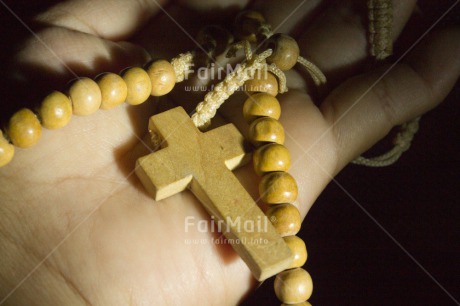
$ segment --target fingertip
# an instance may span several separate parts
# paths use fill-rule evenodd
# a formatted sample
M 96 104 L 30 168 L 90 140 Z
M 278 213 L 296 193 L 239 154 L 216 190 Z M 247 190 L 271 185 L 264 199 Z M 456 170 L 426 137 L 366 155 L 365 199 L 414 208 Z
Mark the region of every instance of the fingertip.
M 122 68 L 130 66 L 141 66 L 148 62 L 151 58 L 150 53 L 144 48 L 136 44 L 130 43 L 132 42 L 123 41 L 118 43 L 118 46 L 120 49 L 124 63 L 122 63 Z
M 142 27 L 151 17 L 162 9 L 162 6 L 167 4 L 168 0 L 142 1 L 109 0 L 103 1 L 71 0 L 69 1 L 62 1 L 51 7 L 46 11 L 35 17 L 35 20 L 47 25 L 65 28 L 97 36 L 105 39 L 114 40 L 126 39 Z

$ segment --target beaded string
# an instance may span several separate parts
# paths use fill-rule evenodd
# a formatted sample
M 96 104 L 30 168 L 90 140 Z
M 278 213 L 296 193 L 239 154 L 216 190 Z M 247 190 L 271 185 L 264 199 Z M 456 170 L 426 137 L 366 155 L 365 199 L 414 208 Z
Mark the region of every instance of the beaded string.
M 293 263 L 289 269 L 278 274 L 275 281 L 275 293 L 282 302 L 288 304 L 298 303 L 309 305 L 306 301 L 312 293 L 312 283 L 310 275 L 301 268 L 307 259 L 307 251 L 304 242 L 296 235 L 300 229 L 301 221 L 300 213 L 294 204 L 298 190 L 295 179 L 286 172 L 290 165 L 290 153 L 284 145 L 284 129 L 278 120 L 281 112 L 279 102 L 274 96 L 278 92 L 283 93 L 287 90 L 284 72 L 299 63 L 307 69 L 315 83 L 319 85 L 325 82 L 325 77 L 315 65 L 298 55 L 298 46 L 293 39 L 283 34 L 273 34 L 262 16 L 256 12 L 244 12 L 237 17 L 237 35 L 244 38 L 230 47 L 229 55 L 243 47 L 247 61 L 214 88 L 197 107 L 197 111 L 192 117 L 193 122 L 199 127 L 203 128 L 207 126 L 221 104 L 243 84 L 250 84 L 254 79 L 255 72 L 264 67 L 278 78 L 277 90 L 273 91 L 273 86 L 266 86 L 263 92 L 252 94 L 246 101 L 243 108 L 243 114 L 249 125 L 249 137 L 257 148 L 254 153 L 254 166 L 256 173 L 262 176 L 259 189 L 261 199 L 271 207 L 265 213 L 293 252 Z M 64 127 L 70 120 L 72 115 L 87 116 L 100 109 L 108 110 L 125 102 L 136 106 L 146 101 L 150 95 L 161 96 L 171 92 L 175 83 L 183 81 L 195 57 L 190 51 L 178 56 L 170 61 L 160 60 L 151 63 L 145 70 L 136 66 L 125 70 L 121 75 L 106 73 L 94 80 L 87 78 L 80 78 L 71 86 L 67 94 L 55 91 L 45 98 L 36 112 L 29 109 L 21 109 L 12 116 L 8 125 L 7 134 L 0 130 L 0 167 L 9 163 L 14 155 L 14 146 L 25 148 L 33 146 L 40 139 L 42 126 L 48 129 L 56 129 Z M 384 165 L 394 162 L 408 146 L 418 127 L 418 118 L 403 127 L 393 151 L 370 162 L 358 159 L 357 162 L 373 166 L 377 163 Z M 276 48 L 277 44 L 289 44 L 294 47 L 295 61 L 287 63 Z M 249 42 L 258 42 L 262 37 L 275 47 L 269 48 L 259 54 L 253 55 Z M 382 16 L 377 9 L 385 9 L 387 13 L 390 8 L 376 5 L 377 1 L 369 1 L 372 23 Z M 374 46 L 384 46 L 376 40 L 383 37 L 378 35 L 378 30 L 387 27 L 377 22 L 372 42 Z M 380 53 L 376 48 L 373 52 L 377 54 L 391 53 L 391 49 L 383 48 Z M 210 51 L 216 50 L 217 40 L 210 44 Z M 274 155 L 279 157 L 276 163 L 272 162 Z
M 14 156 L 14 145 L 23 148 L 31 147 L 40 140 L 42 126 L 48 129 L 62 128 L 69 123 L 72 115 L 87 116 L 100 109 L 109 110 L 125 102 L 135 106 L 143 103 L 151 96 L 161 96 L 171 92 L 176 82 L 184 81 L 195 56 L 190 51 L 178 56 L 170 61 L 158 60 L 150 63 L 146 69 L 135 67 L 129 68 L 120 74 L 106 73 L 94 80 L 84 77 L 73 83 L 67 94 L 55 90 L 43 100 L 36 113 L 29 109 L 21 109 L 12 116 L 8 125 L 10 144 L 1 131 L 0 146 L 0 157 L 1 165 L 8 163 Z M 250 137 L 256 146 L 260 146 L 254 153 L 254 166 L 257 173 L 263 176 L 259 187 L 262 200 L 272 206 L 266 213 L 293 253 L 293 262 L 290 269 L 279 274 L 276 281 L 275 292 L 283 302 L 292 302 L 292 297 L 287 292 L 293 288 L 298 291 L 299 285 L 309 288 L 300 299 L 305 300 L 311 295 L 312 285 L 311 278 L 305 270 L 298 268 L 305 263 L 307 255 L 305 243 L 294 235 L 299 231 L 301 223 L 300 211 L 292 203 L 296 200 L 298 189 L 294 178 L 286 172 L 290 165 L 290 153 L 284 145 L 284 129 L 278 120 L 280 113 L 280 104 L 271 94 L 262 92 L 251 95 L 243 108 L 244 116 L 250 123 Z M 270 35 L 277 38 L 274 50 L 268 49 L 258 54 L 253 55 L 249 41 L 240 43 L 245 52 L 247 62 L 243 63 L 205 96 L 204 101 L 198 104 L 196 113 L 192 117 L 193 122 L 200 128 L 206 127 L 222 103 L 242 85 L 253 80 L 255 73 L 265 67 L 280 79 L 279 92 L 287 91 L 284 72 L 292 67 L 298 60 L 298 47 L 289 36 Z M 295 62 L 286 64 L 276 45 L 287 43 L 295 47 Z M 292 274 L 301 276 L 301 283 L 292 283 Z M 273 161 L 273 156 L 282 156 L 282 160 Z M 272 64 L 267 65 L 269 57 Z
M 293 204 L 297 198 L 298 190 L 296 181 L 287 171 L 292 163 L 289 151 L 284 145 L 284 129 L 278 120 L 281 112 L 279 101 L 274 97 L 279 91 L 272 91 L 275 86 L 259 86 L 258 92 L 248 97 L 243 107 L 243 116 L 250 125 L 249 130 L 249 139 L 259 148 L 254 151 L 253 160 L 255 172 L 262 177 L 259 187 L 260 198 L 267 204 L 271 206 L 266 212 L 267 216 L 291 250 L 293 261 L 288 270 L 279 273 L 275 280 L 275 292 L 278 298 L 284 303 L 301 303 L 308 305 L 306 301 L 311 295 L 313 289 L 312 280 L 308 272 L 301 268 L 305 264 L 307 257 L 307 251 L 304 241 L 296 236 L 301 227 L 301 216 L 297 207 Z M 201 128 L 206 128 L 222 103 L 242 85 L 246 82 L 250 90 L 253 84 L 255 71 L 266 65 L 266 58 L 272 62 L 267 70 L 275 72 L 282 83 L 279 92 L 286 92 L 284 71 L 288 70 L 293 67 L 298 60 L 298 45 L 292 38 L 281 34 L 276 36 L 274 50 L 268 49 L 257 55 L 253 56 L 249 40 L 245 39 L 232 45 L 227 54 L 234 55 L 239 48 L 245 51 L 247 63 L 244 63 L 217 85 L 212 92 L 206 94 L 204 101 L 199 103 L 192 118 L 195 125 Z M 243 23 L 257 21 L 265 22 L 259 13 L 248 11 L 240 14 L 237 18 Z M 325 77 L 316 66 L 304 59 L 308 67 L 315 67 L 307 70 L 311 73 L 316 84 L 320 84 L 325 81 Z M 284 51 L 276 47 L 281 44 L 295 55 L 286 62 Z M 211 35 L 207 39 L 216 42 L 216 38 Z M 267 33 L 265 26 L 263 31 Z
M 70 87 L 67 93 L 54 91 L 43 99 L 39 107 L 35 112 L 30 109 L 25 108 L 18 111 L 10 118 L 6 133 L 0 129 L 0 167 L 5 166 L 14 158 L 15 147 L 28 148 L 36 144 L 41 137 L 43 127 L 47 129 L 58 129 L 64 127 L 70 122 L 72 115 L 83 116 L 91 115 L 99 109 L 108 110 L 120 105 L 125 102 L 131 105 L 138 105 L 143 103 L 151 96 L 161 96 L 171 92 L 176 82 L 184 81 L 193 61 L 193 53 L 187 52 L 176 57 L 169 62 L 165 60 L 158 60 L 153 62 L 145 69 L 138 67 L 132 67 L 123 71 L 121 75 L 113 73 L 105 73 L 99 76 L 95 80 L 85 77 L 77 79 Z
M 243 116 L 249 125 L 249 139 L 257 148 L 253 155 L 254 170 L 261 178 L 259 185 L 259 198 L 270 208 L 266 211 L 266 215 L 292 252 L 292 262 L 288 269 L 279 273 L 276 277 L 274 285 L 276 295 L 284 304 L 303 303 L 310 298 L 313 288 L 312 279 L 308 272 L 301 268 L 307 260 L 307 250 L 304 241 L 296 235 L 299 231 L 301 226 L 301 216 L 297 207 L 293 204 L 297 199 L 298 187 L 295 179 L 287 172 L 291 165 L 291 157 L 289 151 L 284 145 L 285 136 L 283 126 L 278 120 L 281 113 L 281 108 L 278 100 L 268 93 L 262 92 L 251 95 L 245 102 L 243 108 Z
M 297 199 L 298 187 L 295 179 L 288 173 L 291 163 L 291 157 L 289 151 L 284 145 L 285 136 L 283 126 L 278 120 L 281 113 L 281 107 L 279 102 L 275 97 L 277 93 L 265 89 L 273 86 L 260 86 L 264 81 L 260 79 L 248 81 L 249 88 L 257 82 L 258 92 L 248 97 L 243 106 L 243 117 L 249 125 L 249 139 L 257 148 L 253 154 L 253 164 L 255 172 L 261 177 L 259 185 L 259 195 L 262 202 L 269 206 L 266 215 L 292 252 L 293 261 L 288 269 L 279 273 L 276 277 L 274 284 L 275 294 L 282 303 L 289 304 L 310 305 L 307 301 L 311 296 L 313 289 L 313 283 L 310 274 L 305 270 L 301 268 L 307 260 L 307 250 L 304 241 L 296 235 L 299 231 L 301 226 L 301 216 L 297 207 L 293 204 Z M 326 81 L 324 75 L 314 64 L 299 56 L 299 48 L 295 40 L 285 34 L 273 34 L 261 14 L 251 11 L 239 13 L 236 18 L 235 25 L 241 25 L 236 27 L 234 34 L 242 40 L 231 47 L 229 54 L 233 55 L 236 49 L 244 48 L 247 60 L 251 60 L 251 53 L 247 51 L 250 42 L 261 43 L 265 40 L 264 47 L 273 48 L 273 54 L 267 58 L 269 71 L 276 75 L 280 84 L 279 94 L 287 91 L 284 72 L 290 69 L 297 63 L 301 63 L 310 74 L 316 85 L 320 85 Z M 269 82 L 267 77 L 265 82 Z
M 293 204 L 297 199 L 298 187 L 294 178 L 287 172 L 291 164 L 291 158 L 288 149 L 283 145 L 285 139 L 284 128 L 278 120 L 281 113 L 281 108 L 278 100 L 274 97 L 278 92 L 272 90 L 273 86 L 257 86 L 259 92 L 255 93 L 248 97 L 243 107 L 243 116 L 249 124 L 249 138 L 256 147 L 253 158 L 255 172 L 262 177 L 259 186 L 259 194 L 263 202 L 271 206 L 265 213 L 277 231 L 281 235 L 291 251 L 293 260 L 289 268 L 278 274 L 275 280 L 275 292 L 278 298 L 284 303 L 301 303 L 309 305 L 306 301 L 311 295 L 313 288 L 311 277 L 308 272 L 301 268 L 307 260 L 307 249 L 302 239 L 295 235 L 299 232 L 301 225 L 301 216 L 297 207 Z M 248 62 L 243 64 L 214 87 L 198 105 L 192 119 L 197 127 L 204 128 L 210 123 L 220 105 L 232 94 L 245 83 L 250 91 L 253 87 L 255 71 L 259 70 L 266 64 L 265 60 L 273 54 L 273 50 L 269 49 L 254 57 L 247 41 L 239 43 L 243 47 Z M 187 65 L 183 64 L 177 73 L 181 73 L 186 69 Z M 269 66 L 277 68 L 277 60 Z M 270 81 L 276 83 L 276 78 Z M 267 89 L 265 93 L 263 89 Z

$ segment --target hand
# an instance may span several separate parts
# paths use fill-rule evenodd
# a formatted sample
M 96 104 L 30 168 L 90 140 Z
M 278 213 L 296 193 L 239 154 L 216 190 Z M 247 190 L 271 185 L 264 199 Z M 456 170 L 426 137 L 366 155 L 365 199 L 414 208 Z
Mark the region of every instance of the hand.
M 58 131 L 44 131 L 41 141 L 31 149 L 17 150 L 13 162 L 0 170 L 1 228 L 0 300 L 6 299 L 6 305 L 75 305 L 84 303 L 103 305 L 172 305 L 235 305 L 256 285 L 247 267 L 228 245 L 185 245 L 185 239 L 210 239 L 212 233 L 201 233 L 196 229 L 184 232 L 184 218 L 209 219 L 207 214 L 193 196 L 185 192 L 155 204 L 132 174 L 136 158 L 149 152 L 138 140 L 146 133 L 147 119 L 154 111 L 148 103 L 137 107 L 122 106 L 110 111 L 100 111 L 88 117 L 74 117 L 68 126 Z M 294 163 L 291 171 L 300 186 L 299 207 L 304 216 L 331 178 L 353 159 L 386 135 L 392 127 L 424 113 L 439 104 L 450 90 L 460 74 L 460 29 L 450 29 L 433 33 L 401 62 L 391 69 L 387 65 L 365 73 L 367 54 L 366 30 L 352 1 L 342 1 L 339 8 L 323 5 L 320 0 L 306 2 L 286 22 L 281 23 L 300 1 L 283 2 L 282 9 L 276 0 L 253 4 L 264 13 L 274 28 L 281 24 L 280 32 L 295 33 L 304 56 L 319 66 L 330 80 L 331 92 L 323 102 L 311 100 L 304 77 L 294 72 L 288 75 L 291 91 L 279 97 L 282 104 L 282 122 L 287 132 L 286 146 L 290 149 Z M 15 71 L 9 75 L 17 85 L 14 94 L 21 96 L 20 86 L 27 85 L 33 94 L 42 89 L 48 93 L 76 75 L 93 76 L 105 71 L 117 71 L 129 65 L 141 65 L 149 59 L 147 51 L 154 57 L 170 58 L 195 46 L 170 18 L 162 13 L 159 4 L 192 36 L 201 26 L 218 21 L 222 15 L 232 23 L 230 9 L 246 7 L 248 1 L 182 1 L 182 4 L 150 1 L 101 0 L 97 1 L 73 0 L 49 8 L 34 18 L 38 36 L 45 44 L 33 37 L 23 40 L 22 48 L 8 61 Z M 414 8 L 414 0 L 395 3 L 395 40 L 399 36 Z M 241 108 L 229 102 L 222 108 L 222 116 L 242 128 Z M 249 166 L 237 172 L 247 188 L 256 197 L 254 177 Z M 327 13 L 311 24 L 312 16 L 323 10 Z

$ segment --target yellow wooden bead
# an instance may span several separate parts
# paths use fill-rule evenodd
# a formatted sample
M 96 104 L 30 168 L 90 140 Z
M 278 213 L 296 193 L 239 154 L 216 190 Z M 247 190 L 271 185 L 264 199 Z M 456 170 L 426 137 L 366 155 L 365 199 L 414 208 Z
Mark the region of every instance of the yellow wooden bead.
M 258 70 L 255 75 L 253 79 L 246 81 L 244 85 L 244 90 L 250 94 L 260 92 L 264 92 L 276 97 L 278 93 L 278 82 L 275 76 L 271 73 L 264 70 Z
M 295 268 L 303 266 L 307 260 L 308 255 L 307 252 L 306 246 L 303 240 L 300 238 L 296 236 L 288 236 L 283 238 L 286 243 L 290 249 L 293 255 L 293 261 L 290 267 L 288 268 Z
M 290 304 L 301 303 L 309 299 L 312 293 L 313 289 L 313 283 L 311 277 L 308 272 L 303 269 L 299 268 L 294 268 L 296 269 L 287 270 L 280 273 L 276 276 L 274 284 L 275 293 L 280 301 L 286 304 Z
M 284 129 L 282 125 L 279 121 L 269 117 L 262 117 L 252 122 L 249 128 L 249 139 L 256 145 L 267 143 L 274 143 L 283 144 L 285 140 L 285 136 Z
M 149 76 L 146 71 L 141 68 L 133 67 L 128 69 L 124 72 L 122 77 L 126 84 L 128 89 L 128 92 L 126 100 L 127 103 L 133 105 L 138 105 L 144 103 L 150 96 L 152 89 L 152 84 Z
M 265 20 L 262 14 L 256 11 L 247 10 L 239 13 L 235 19 L 234 26 L 234 33 L 238 40 L 247 40 L 251 42 L 256 42 L 257 40 L 256 34 L 259 27 Z
M 25 148 L 30 147 L 36 144 L 40 138 L 42 133 L 42 128 L 40 123 L 37 117 L 31 110 L 27 109 L 21 109 L 13 115 L 10 119 L 8 127 L 8 132 L 11 140 L 14 145 L 18 147 Z
M 312 306 L 309 302 L 305 301 L 306 302 L 291 304 L 281 304 L 281 306 Z
M 299 47 L 297 43 L 293 38 L 289 36 L 284 34 L 279 33 L 275 34 L 268 39 L 264 47 L 273 49 L 273 52 L 271 56 L 266 59 L 269 64 L 274 63 L 280 70 L 286 71 L 292 68 L 297 62 L 298 57 L 300 52 Z
M 67 96 L 60 92 L 55 91 L 50 94 L 44 98 L 42 102 L 38 111 L 43 126 L 48 129 L 58 129 L 63 127 L 68 124 L 71 119 L 72 115 L 72 102 Z
M 127 95 L 128 91 L 127 86 L 123 78 L 116 74 L 112 73 L 106 73 L 98 78 L 97 83 L 101 91 L 101 104 L 100 108 L 106 110 L 112 109 L 125 102 Z
M 288 150 L 285 146 L 278 144 L 274 143 L 265 145 L 259 148 L 254 152 L 253 159 L 254 168 L 255 172 L 259 175 L 269 172 L 283 171 L 287 171 L 290 167 L 291 163 L 291 159 L 290 154 Z
M 97 111 L 100 107 L 101 103 L 101 91 L 98 86 L 96 82 L 91 79 L 87 78 L 81 78 L 76 81 L 72 85 L 69 90 L 69 94 L 73 107 L 73 114 L 81 116 L 86 116 L 92 114 Z
M 246 121 L 249 123 L 260 117 L 270 117 L 274 119 L 278 120 L 281 114 L 281 108 L 279 103 L 277 99 L 271 95 L 267 93 L 256 93 L 247 98 L 243 106 L 243 115 Z
M 14 146 L 7 141 L 4 137 L 2 132 L 0 129 L 0 167 L 4 166 L 10 162 L 14 156 Z
M 176 80 L 175 72 L 173 66 L 168 61 L 164 60 L 158 60 L 151 63 L 146 70 L 151 81 L 151 96 L 162 96 L 167 94 L 174 88 Z
M 289 173 L 285 172 L 272 172 L 264 175 L 259 185 L 259 193 L 261 198 L 265 203 L 269 204 L 292 203 L 296 200 L 298 193 L 298 188 L 297 184 L 295 180 Z
M 299 211 L 296 206 L 288 203 L 283 204 L 275 205 L 269 208 L 266 212 L 266 214 L 269 219 L 280 236 L 284 237 L 296 235 L 299 231 L 301 227 L 301 216 Z

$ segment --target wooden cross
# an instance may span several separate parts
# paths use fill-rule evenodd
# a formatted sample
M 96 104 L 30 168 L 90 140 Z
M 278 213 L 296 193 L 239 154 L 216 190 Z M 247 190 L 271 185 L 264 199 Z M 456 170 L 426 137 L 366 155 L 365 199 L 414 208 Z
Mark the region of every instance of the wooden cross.
M 189 188 L 214 218 L 227 225 L 221 227 L 223 233 L 236 251 L 246 263 L 257 280 L 263 280 L 276 274 L 288 268 L 292 260 L 291 251 L 267 218 L 231 171 L 242 163 L 245 159 L 246 154 L 243 146 L 244 138 L 232 124 L 228 124 L 205 133 L 200 132 L 195 126 L 183 108 L 178 107 L 150 118 L 149 127 L 150 132 L 160 136 L 163 141 L 162 149 L 137 160 L 136 173 L 147 190 L 151 193 L 155 200 L 160 200 Z

